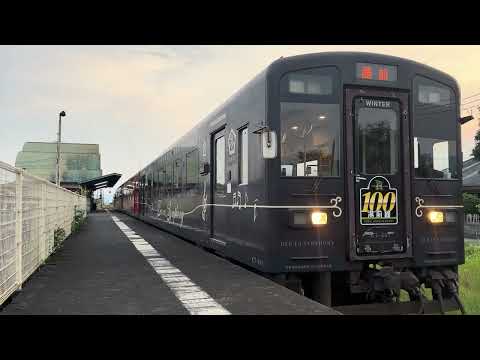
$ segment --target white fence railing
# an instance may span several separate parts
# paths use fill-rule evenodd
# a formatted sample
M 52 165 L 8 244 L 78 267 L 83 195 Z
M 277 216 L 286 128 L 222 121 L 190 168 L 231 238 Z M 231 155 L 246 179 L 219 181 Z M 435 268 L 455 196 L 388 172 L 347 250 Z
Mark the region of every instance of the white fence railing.
M 465 224 L 480 224 L 480 214 L 465 214 Z
M 86 198 L 42 179 L 28 174 L 21 170 L 0 162 L 0 305 L 15 291 L 21 288 L 23 283 L 48 257 L 54 250 L 55 231 L 62 228 L 65 236 L 60 238 L 61 241 L 70 235 L 72 222 L 77 208 L 86 214 Z

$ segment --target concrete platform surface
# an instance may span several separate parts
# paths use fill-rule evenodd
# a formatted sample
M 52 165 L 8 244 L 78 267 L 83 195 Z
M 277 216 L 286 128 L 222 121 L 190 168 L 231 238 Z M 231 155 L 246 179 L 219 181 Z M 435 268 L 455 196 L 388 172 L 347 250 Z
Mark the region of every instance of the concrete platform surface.
M 23 290 L 14 296 L 0 313 L 4 315 L 15 314 L 162 314 L 182 315 L 195 314 L 230 314 L 237 315 L 258 314 L 274 314 L 321 315 L 338 314 L 334 310 L 297 294 L 267 279 L 206 251 L 186 241 L 123 214 L 115 213 L 92 213 L 80 231 L 71 236 L 24 285 Z

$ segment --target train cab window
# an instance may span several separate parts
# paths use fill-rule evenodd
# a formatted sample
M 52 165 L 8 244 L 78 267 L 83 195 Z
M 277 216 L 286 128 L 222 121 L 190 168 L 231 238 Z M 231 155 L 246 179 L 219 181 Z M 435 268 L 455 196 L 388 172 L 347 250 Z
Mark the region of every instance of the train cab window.
M 432 80 L 423 77 L 417 76 L 414 81 L 415 98 L 414 119 L 414 159 L 415 177 L 420 178 L 453 179 L 458 178 L 457 150 L 457 139 L 458 123 L 456 113 L 456 103 L 453 90 L 449 87 Z
M 240 135 L 239 136 L 239 152 L 238 150 L 239 158 L 239 184 L 242 185 L 248 184 L 248 128 L 244 128 L 239 131 Z
M 397 110 L 389 109 L 360 107 L 357 112 L 356 119 L 358 128 L 357 139 L 356 138 L 358 152 L 357 154 L 360 173 L 365 174 L 395 174 L 398 172 L 399 154 L 399 122 Z
M 282 129 L 281 142 L 281 175 L 302 177 L 307 176 L 339 176 L 340 119 L 339 104 L 289 103 L 281 103 L 281 125 Z
M 216 186 L 216 190 L 223 191 L 225 184 L 225 138 L 222 136 L 215 141 L 215 150 L 216 154 L 215 159 L 215 172 Z
M 339 176 L 340 166 L 340 109 L 339 105 L 340 95 L 339 77 L 337 69 L 333 67 L 324 67 L 291 72 L 283 76 L 280 83 L 280 126 L 281 164 L 280 175 L 284 177 L 332 177 Z

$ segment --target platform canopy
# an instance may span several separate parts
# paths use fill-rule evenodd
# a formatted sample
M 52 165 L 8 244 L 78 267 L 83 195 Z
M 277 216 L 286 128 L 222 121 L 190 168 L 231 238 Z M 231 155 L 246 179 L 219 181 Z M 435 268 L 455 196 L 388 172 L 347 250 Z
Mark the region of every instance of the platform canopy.
M 93 191 L 103 188 L 106 188 L 113 187 L 121 177 L 122 175 L 117 173 L 114 173 L 106 175 L 100 177 L 94 178 L 84 182 L 80 183 L 80 187 L 81 186 L 88 190 Z

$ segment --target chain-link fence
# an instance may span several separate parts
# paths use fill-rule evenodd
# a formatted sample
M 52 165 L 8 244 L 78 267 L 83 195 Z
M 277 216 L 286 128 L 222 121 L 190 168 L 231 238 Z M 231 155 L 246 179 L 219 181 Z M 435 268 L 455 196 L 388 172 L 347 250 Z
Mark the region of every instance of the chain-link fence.
M 0 305 L 15 291 L 21 287 L 23 282 L 43 263 L 54 250 L 71 232 L 72 222 L 77 211 L 82 211 L 85 215 L 87 202 L 85 197 L 57 186 L 50 182 L 28 174 L 21 170 L 0 162 Z

